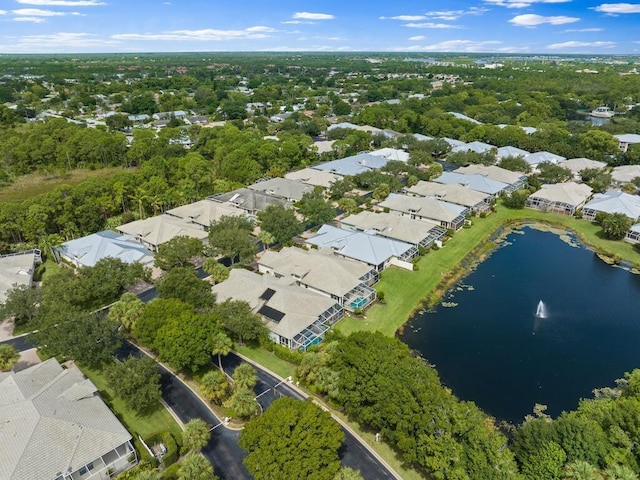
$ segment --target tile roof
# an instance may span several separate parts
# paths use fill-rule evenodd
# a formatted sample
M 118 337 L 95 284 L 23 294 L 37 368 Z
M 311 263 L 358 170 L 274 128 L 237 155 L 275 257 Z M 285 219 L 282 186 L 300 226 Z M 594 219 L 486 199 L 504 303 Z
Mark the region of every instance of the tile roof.
M 31 251 L 0 256 L 0 303 L 4 303 L 6 299 L 6 294 L 17 285 L 31 285 L 35 266 L 41 259 L 39 250 L 32 250 Z
M 526 178 L 525 174 L 521 172 L 515 172 L 493 165 L 487 166 L 479 164 L 474 164 L 459 168 L 453 171 L 456 173 L 471 175 L 481 175 L 490 179 L 510 185 L 514 184 Z
M 416 245 L 420 244 L 424 239 L 430 236 L 435 227 L 440 230 L 440 223 L 416 220 L 396 214 L 386 213 L 382 212 L 378 213 L 367 211 L 363 211 L 355 215 L 351 215 L 342 219 L 341 222 L 343 226 L 351 226 L 363 231 L 372 230 L 379 235 Z
M 334 182 L 341 179 L 339 175 L 311 168 L 304 168 L 304 169 L 287 173 L 284 178 L 292 180 L 300 181 L 307 184 L 315 186 L 321 186 L 328 189 Z
M 197 238 L 203 241 L 207 239 L 208 235 L 207 232 L 188 221 L 165 214 L 128 223 L 117 227 L 118 231 L 131 235 L 147 244 L 156 247 L 178 236 L 187 236 L 193 238 Z
M 490 195 L 468 188 L 458 184 L 446 184 L 423 181 L 419 181 L 417 184 L 406 189 L 409 193 L 425 197 L 436 198 L 441 200 L 471 208 L 483 202 L 487 203 L 490 199 Z
M 572 182 L 567 183 L 551 184 L 544 184 L 540 190 L 530 195 L 530 198 L 538 198 L 557 203 L 561 203 L 577 207 L 581 205 L 591 196 L 592 188 L 585 184 L 579 184 Z
M 463 215 L 469 210 L 465 207 L 437 199 L 424 197 L 413 197 L 405 195 L 391 194 L 383 201 L 378 205 L 382 208 L 388 208 L 391 210 L 409 213 L 414 213 L 422 217 L 440 222 L 451 222 Z
M 313 186 L 297 181 L 285 178 L 272 178 L 272 179 L 261 181 L 248 186 L 248 188 L 257 191 L 273 196 L 285 199 L 291 201 L 297 201 L 301 200 L 304 194 L 307 193 L 313 192 Z
M 208 228 L 212 222 L 219 220 L 223 216 L 245 216 L 246 212 L 231 205 L 227 205 L 207 199 L 174 208 L 165 212 L 169 215 L 183 219 L 204 227 Z

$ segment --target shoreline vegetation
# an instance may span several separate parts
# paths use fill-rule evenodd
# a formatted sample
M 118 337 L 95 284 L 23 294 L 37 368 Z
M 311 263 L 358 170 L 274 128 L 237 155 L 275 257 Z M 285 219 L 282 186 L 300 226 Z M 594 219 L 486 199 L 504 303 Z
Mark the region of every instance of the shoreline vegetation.
M 581 246 L 592 250 L 600 259 L 610 264 L 626 264 L 634 274 L 640 270 L 640 253 L 628 242 L 607 240 L 600 233 L 600 226 L 578 218 L 528 209 L 511 210 L 498 203 L 497 211 L 484 218 L 474 217 L 472 226 L 456 233 L 441 249 L 429 252 L 417 262 L 417 269 L 412 272 L 399 269 L 389 269 L 382 273 L 381 279 L 376 288 L 385 292 L 385 304 L 376 304 L 368 310 L 364 318 L 346 317 L 336 325 L 335 329 L 346 335 L 356 331 L 379 331 L 388 336 L 395 336 L 416 312 L 436 306 L 456 284 L 470 273 L 498 247 L 501 240 L 510 232 L 528 224 L 551 231 L 561 236 L 567 232 L 575 234 Z

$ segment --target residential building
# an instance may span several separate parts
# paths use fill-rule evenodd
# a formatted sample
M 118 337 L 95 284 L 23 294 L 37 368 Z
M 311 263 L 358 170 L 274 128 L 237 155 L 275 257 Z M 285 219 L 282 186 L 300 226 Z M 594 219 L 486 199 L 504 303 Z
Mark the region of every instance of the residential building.
M 636 178 L 640 178 L 640 165 L 626 165 L 620 166 L 614 168 L 612 172 L 612 179 L 615 183 L 622 184 L 629 183 L 633 182 Z
M 248 302 L 253 312 L 261 316 L 270 332 L 271 340 L 290 349 L 304 351 L 311 346 L 319 344 L 333 324 L 344 316 L 344 311 L 341 305 L 331 298 L 295 285 L 295 279 L 290 277 L 276 278 L 271 275 L 262 275 L 242 269 L 232 269 L 228 279 L 211 287 L 220 302 L 230 299 L 240 300 Z
M 93 267 L 96 263 L 105 258 L 114 258 L 126 263 L 140 263 L 145 266 L 153 265 L 154 254 L 129 235 L 121 234 L 108 230 L 65 242 L 56 249 L 61 258 L 78 267 Z
M 163 214 L 157 216 L 131 222 L 117 227 L 116 229 L 121 233 L 130 235 L 138 241 L 152 250 L 156 252 L 160 245 L 178 236 L 185 236 L 198 239 L 205 243 L 208 237 L 208 233 L 202 228 L 188 220 L 181 219 L 167 214 Z
M 233 206 L 213 201 L 208 199 L 204 199 L 193 203 L 180 206 L 167 211 L 166 214 L 193 223 L 204 229 L 208 229 L 211 224 L 224 216 L 245 216 L 247 212 Z
M 435 241 L 440 240 L 446 236 L 446 230 L 435 222 L 414 220 L 410 218 L 400 215 L 382 212 L 361 211 L 360 213 L 343 218 L 340 223 L 343 228 L 357 230 L 365 232 L 373 231 L 377 235 L 409 243 L 417 247 L 429 248 Z
M 627 152 L 629 146 L 640 143 L 640 134 L 621 134 L 619 135 L 614 135 L 619 142 L 619 149 L 623 152 Z
M 316 249 L 306 249 L 295 247 L 286 247 L 278 252 L 269 250 L 263 253 L 258 260 L 258 269 L 260 273 L 268 274 L 278 277 L 293 277 L 297 285 L 333 299 L 347 310 L 353 311 L 357 308 L 363 309 L 376 299 L 376 292 L 370 286 L 378 281 L 378 272 L 369 265 L 353 260 L 335 255 L 331 250 L 326 248 Z
M 564 160 L 559 162 L 558 165 L 568 169 L 572 172 L 574 180 L 581 180 L 580 173 L 582 170 L 589 169 L 595 169 L 600 170 L 604 169 L 608 165 L 604 162 L 596 161 L 586 158 L 582 157 L 580 158 L 576 158 Z
M 527 176 L 521 172 L 515 172 L 493 165 L 488 166 L 479 164 L 472 164 L 467 166 L 458 168 L 453 172 L 468 175 L 481 175 L 495 181 L 507 184 L 507 186 L 504 190 L 505 193 L 510 193 L 524 187 L 527 182 Z
M 550 184 L 544 184 L 540 190 L 530 195 L 527 200 L 526 207 L 547 212 L 559 213 L 566 215 L 573 215 L 575 211 L 584 206 L 586 202 L 591 196 L 592 190 L 588 185 L 569 182 L 568 183 Z
M 304 194 L 313 192 L 314 187 L 304 183 L 293 180 L 278 177 L 257 182 L 248 186 L 249 189 L 264 193 L 268 195 L 284 199 L 289 202 L 296 202 L 301 200 Z
M 311 168 L 344 176 L 352 176 L 361 173 L 382 168 L 388 163 L 389 159 L 381 156 L 373 155 L 369 153 L 363 153 L 344 158 L 315 165 Z
M 633 225 L 627 233 L 624 240 L 630 243 L 636 244 L 640 243 L 640 223 L 636 223 L 638 224 Z
M 362 262 L 373 267 L 379 272 L 392 264 L 407 269 L 412 269 L 411 261 L 417 256 L 418 252 L 417 248 L 410 244 L 375 235 L 373 232 L 367 233 L 344 229 L 325 224 L 318 230 L 317 234 L 307 240 L 307 244 L 327 248 L 331 248 L 337 255 Z
M 544 163 L 548 163 L 557 164 L 567 158 L 545 151 L 540 152 L 532 153 L 524 157 L 524 160 L 531 166 L 532 170 L 536 170 L 539 164 Z
M 394 194 L 390 194 L 383 202 L 379 203 L 378 207 L 398 213 L 409 218 L 438 223 L 442 227 L 456 231 L 462 228 L 466 217 L 470 212 L 468 208 L 433 198 L 421 197 L 413 197 L 405 195 Z
M 255 215 L 259 211 L 265 210 L 268 206 L 277 205 L 290 207 L 291 203 L 284 199 L 280 198 L 248 188 L 241 188 L 228 192 L 214 195 L 206 198 L 211 200 L 233 206 L 242 210 L 251 215 Z
M 433 182 L 445 184 L 459 184 L 473 190 L 487 194 L 494 198 L 504 191 L 508 189 L 509 185 L 506 183 L 494 180 L 483 175 L 475 174 L 465 174 L 450 172 L 444 172 L 438 177 L 432 180 Z
M 36 266 L 42 262 L 41 251 L 37 249 L 0 256 L 0 305 L 6 301 L 7 293 L 16 286 L 32 286 L 34 273 Z
M 74 366 L 63 368 L 54 357 L 19 372 L 0 372 L 0 474 L 0 479 L 10 480 L 108 480 L 137 463 L 137 456 L 132 444 L 132 437 L 98 395 L 96 386 L 83 376 L 79 369 Z
M 499 161 L 505 158 L 514 157 L 520 157 L 524 158 L 528 155 L 530 155 L 530 152 L 516 147 L 509 146 L 505 146 L 497 149 L 496 159 Z
M 496 149 L 496 147 L 492 145 L 483 142 L 477 141 L 473 141 L 465 144 L 452 147 L 451 151 L 452 153 L 465 152 L 474 152 L 480 154 L 490 153 L 492 149 Z
M 423 141 L 430 141 L 434 140 L 434 137 L 432 137 L 417 133 L 416 133 L 412 135 L 416 140 Z
M 468 208 L 472 211 L 480 213 L 490 210 L 491 206 L 492 196 L 485 193 L 479 192 L 458 184 L 446 184 L 424 181 L 420 181 L 415 185 L 405 189 L 408 194 L 423 197 L 434 198 L 458 205 Z
M 328 172 L 311 168 L 305 168 L 303 169 L 287 173 L 284 178 L 291 180 L 297 181 L 314 186 L 319 186 L 325 188 L 330 188 L 335 181 L 343 179 L 341 176 Z
M 453 148 L 463 146 L 466 144 L 465 142 L 455 139 L 447 137 L 442 137 L 442 141 L 443 140 L 447 143 Z
M 473 123 L 477 125 L 482 125 L 482 122 L 476 120 L 468 116 L 461 113 L 455 112 L 446 112 L 449 114 L 461 120 L 464 120 Z
M 592 200 L 585 205 L 583 209 L 583 218 L 592 221 L 596 220 L 596 216 L 599 212 L 610 213 L 622 213 L 634 221 L 637 221 L 640 217 L 640 196 L 626 193 L 619 190 L 611 190 L 604 193 L 599 193 L 594 195 Z
M 391 148 L 386 147 L 388 148 L 384 148 L 369 152 L 370 155 L 379 156 L 391 161 L 396 161 L 407 162 L 410 156 L 409 154 L 403 150 Z

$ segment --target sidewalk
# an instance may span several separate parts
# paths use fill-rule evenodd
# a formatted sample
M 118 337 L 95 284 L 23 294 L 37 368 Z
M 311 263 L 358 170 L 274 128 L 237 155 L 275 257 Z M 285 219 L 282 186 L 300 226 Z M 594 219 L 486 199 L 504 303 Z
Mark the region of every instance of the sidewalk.
M 0 323 L 0 342 L 14 338 L 13 337 L 13 331 L 14 325 L 13 320 L 6 319 Z

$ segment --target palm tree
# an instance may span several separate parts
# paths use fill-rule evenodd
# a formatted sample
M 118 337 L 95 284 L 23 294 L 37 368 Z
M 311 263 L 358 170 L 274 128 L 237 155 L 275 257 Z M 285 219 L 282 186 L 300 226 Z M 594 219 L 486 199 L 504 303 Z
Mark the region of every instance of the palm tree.
M 258 239 L 261 241 L 265 248 L 265 250 L 268 250 L 270 245 L 272 245 L 275 241 L 275 239 L 273 235 L 269 232 L 265 230 L 261 230 L 258 235 Z
M 219 478 L 214 475 L 213 467 L 211 465 L 201 454 L 191 453 L 184 458 L 178 473 L 178 480 L 216 480 Z
M 563 475 L 563 479 L 570 480 L 602 480 L 603 478 L 599 473 L 597 468 L 585 461 L 582 460 L 578 460 L 566 465 Z
M 234 383 L 237 389 L 252 389 L 256 385 L 258 378 L 255 370 L 252 366 L 247 363 L 241 363 L 235 370 L 233 376 Z
M 638 477 L 632 469 L 625 465 L 615 465 L 608 468 L 604 471 L 604 478 L 607 480 L 638 480 Z
M 55 234 L 48 234 L 40 237 L 38 244 L 38 247 L 47 254 L 50 254 L 56 263 L 59 263 L 59 256 L 56 248 L 60 246 L 64 241 L 61 235 Z
M 233 343 L 231 339 L 223 332 L 218 332 L 214 337 L 212 341 L 212 354 L 217 355 L 220 371 L 224 373 L 221 361 L 221 356 L 225 356 L 230 353 L 233 347 Z
M 227 397 L 230 390 L 230 386 L 227 378 L 225 374 L 219 371 L 211 370 L 202 377 L 200 384 L 204 395 L 208 400 L 220 405 Z
M 183 434 L 183 449 L 187 451 L 200 451 L 209 441 L 211 434 L 207 425 L 202 419 L 194 418 L 185 424 Z

